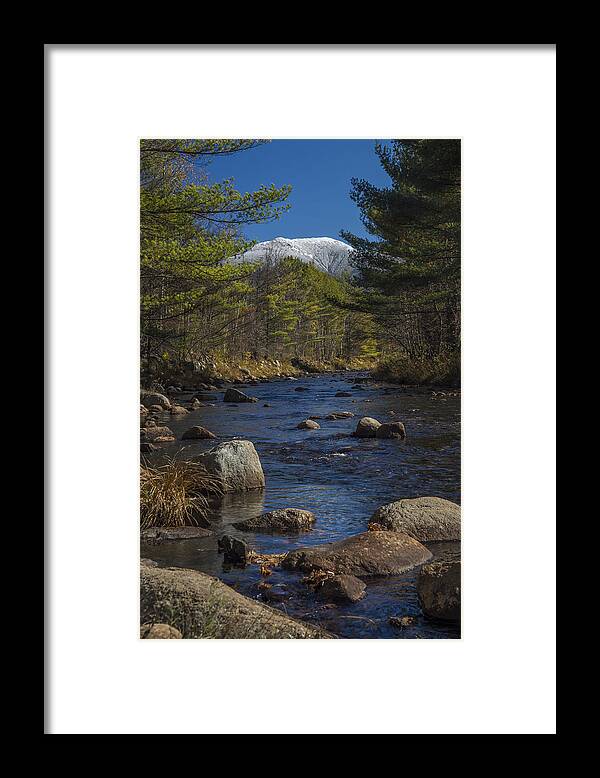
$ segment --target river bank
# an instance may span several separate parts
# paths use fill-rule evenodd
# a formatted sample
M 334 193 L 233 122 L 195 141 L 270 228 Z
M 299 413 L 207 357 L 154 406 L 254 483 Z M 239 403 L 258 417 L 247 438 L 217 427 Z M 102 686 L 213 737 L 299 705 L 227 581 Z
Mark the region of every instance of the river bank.
M 219 579 L 243 595 L 342 637 L 437 638 L 459 637 L 457 624 L 436 623 L 423 615 L 417 592 L 417 567 L 400 574 L 368 579 L 365 597 L 354 603 L 334 604 L 320 600 L 302 581 L 303 574 L 274 566 L 266 579 L 256 564 L 240 568 L 226 562 L 217 542 L 225 533 L 241 540 L 257 553 L 282 555 L 298 548 L 334 542 L 367 531 L 370 517 L 381 505 L 398 499 L 432 495 L 460 503 L 460 399 L 457 392 L 443 392 L 397 386 L 373 380 L 367 374 L 346 372 L 258 382 L 239 389 L 255 396 L 257 403 L 223 403 L 223 385 L 201 407 L 184 415 L 156 414 L 157 422 L 169 426 L 175 439 L 158 445 L 146 460 L 156 464 L 169 455 L 190 459 L 222 442 L 238 438 L 252 441 L 260 457 L 266 480 L 266 489 L 228 494 L 211 504 L 209 520 L 211 534 L 201 538 L 142 542 L 142 555 L 166 567 L 191 568 Z M 311 511 L 317 519 L 309 533 L 276 535 L 238 529 L 233 525 L 283 507 Z M 352 437 L 358 419 L 366 415 L 383 421 L 400 420 L 407 426 L 405 440 Z M 434 560 L 456 560 L 460 554 L 459 542 L 426 544 Z M 202 425 L 217 437 L 209 440 L 180 440 L 191 425 Z M 320 416 L 318 429 L 298 430 L 297 424 L 310 416 Z M 194 392 L 177 392 L 173 400 L 187 405 Z M 333 411 L 354 415 L 326 420 Z

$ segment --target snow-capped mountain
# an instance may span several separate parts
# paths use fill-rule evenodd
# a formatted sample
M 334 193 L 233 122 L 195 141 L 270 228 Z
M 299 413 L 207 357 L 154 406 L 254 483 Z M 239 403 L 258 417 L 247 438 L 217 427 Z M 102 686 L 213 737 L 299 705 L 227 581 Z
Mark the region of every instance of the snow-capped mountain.
M 276 261 L 291 256 L 299 259 L 335 276 L 340 276 L 344 274 L 353 274 L 355 271 L 350 262 L 350 255 L 353 250 L 352 247 L 342 241 L 328 237 L 298 238 L 277 237 L 271 240 L 258 243 L 249 250 L 230 259 L 231 262 L 257 262 L 269 260 Z

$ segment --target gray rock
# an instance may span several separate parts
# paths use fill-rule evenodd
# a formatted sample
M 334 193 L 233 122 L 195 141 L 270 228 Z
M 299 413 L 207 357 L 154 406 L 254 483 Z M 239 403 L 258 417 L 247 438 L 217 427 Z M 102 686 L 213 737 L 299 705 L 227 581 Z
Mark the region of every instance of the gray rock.
M 315 421 L 310 419 L 306 419 L 298 424 L 296 428 L 299 429 L 306 429 L 313 430 L 320 429 L 320 425 Z
M 351 412 L 334 412 L 329 414 L 325 418 L 328 420 L 337 420 L 351 418 L 355 415 Z
M 235 440 L 222 443 L 206 452 L 193 458 L 193 462 L 198 462 L 204 466 L 208 472 L 218 478 L 224 492 L 246 491 L 265 487 L 265 477 L 259 457 L 254 446 L 250 441 L 242 440 Z
M 352 397 L 352 393 L 348 391 L 340 391 L 336 392 L 335 397 L 341 398 L 342 397 Z
M 323 630 L 288 617 L 284 613 L 256 600 L 245 597 L 217 579 L 194 570 L 140 566 L 140 614 L 142 623 L 167 623 L 181 632 L 184 639 L 207 638 L 294 638 L 307 639 L 334 638 L 331 634 Z
M 233 526 L 238 529 L 246 531 L 275 533 L 280 532 L 298 532 L 310 530 L 315 521 L 315 517 L 312 512 L 305 510 L 293 508 L 288 508 L 284 509 L 278 509 L 244 521 L 236 523 Z
M 172 430 L 166 426 L 147 426 L 143 429 L 145 430 L 145 438 L 151 441 L 155 441 L 160 438 L 174 439 L 174 434 Z
M 318 596 L 322 599 L 335 602 L 356 602 L 364 597 L 366 590 L 366 585 L 358 578 L 352 575 L 341 574 L 325 579 L 317 591 Z
M 200 519 L 199 522 L 204 526 L 161 527 L 153 527 L 141 531 L 140 536 L 143 541 L 159 541 L 157 542 L 185 539 L 210 537 L 213 533 L 207 528 L 209 525 L 207 521 Z
M 140 396 L 141 404 L 150 409 L 153 406 L 158 406 L 162 409 L 169 409 L 171 406 L 169 399 L 163 394 L 156 392 L 141 392 Z
M 389 423 L 384 423 L 379 426 L 376 431 L 376 437 L 384 439 L 403 439 L 406 437 L 406 433 L 404 425 L 402 422 L 387 422 Z
M 381 575 L 397 575 L 430 560 L 432 556 L 431 552 L 412 537 L 401 533 L 378 531 L 370 531 L 328 544 L 297 549 L 288 553 L 282 560 L 282 567 L 289 569 L 297 569 L 307 572 L 319 570 L 336 574 L 349 574 L 361 577 Z
M 376 437 L 377 431 L 381 425 L 381 423 L 375 419 L 370 417 L 362 417 L 359 421 L 353 435 L 356 437 L 366 438 L 371 437 Z
M 417 591 L 421 607 L 425 615 L 432 619 L 441 621 L 460 622 L 461 600 L 461 561 L 452 562 L 435 562 L 425 565 L 419 572 L 417 579 Z
M 247 565 L 249 548 L 245 542 L 239 539 L 229 535 L 224 535 L 218 542 L 218 547 L 219 553 L 223 553 L 225 561 L 235 564 Z
M 173 405 L 170 409 L 171 416 L 172 415 L 185 415 L 189 412 L 185 407 L 178 405 Z
M 179 630 L 167 624 L 159 623 L 147 623 L 141 625 L 140 632 L 140 639 L 182 639 L 183 636 Z
M 236 389 L 230 387 L 226 391 L 223 398 L 224 402 L 240 403 L 245 402 L 252 403 L 257 402 L 257 398 L 252 397 Z
M 382 506 L 375 511 L 370 520 L 370 524 L 374 524 L 384 529 L 404 533 L 422 542 L 449 541 L 458 541 L 461 537 L 461 515 L 460 506 L 450 501 L 437 497 L 420 497 L 412 499 L 403 499 Z
M 202 426 L 197 425 L 192 427 L 184 432 L 181 438 L 183 440 L 213 439 L 215 439 L 216 435 Z

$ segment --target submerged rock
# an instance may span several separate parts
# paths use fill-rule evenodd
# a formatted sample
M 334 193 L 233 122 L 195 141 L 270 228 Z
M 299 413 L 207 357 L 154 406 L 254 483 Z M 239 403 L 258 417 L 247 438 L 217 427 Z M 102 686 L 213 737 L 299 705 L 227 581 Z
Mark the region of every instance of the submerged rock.
M 336 391 L 335 397 L 340 397 L 338 398 L 345 397 L 352 397 L 352 393 L 348 391 L 338 391 L 337 393 Z
M 400 533 L 381 531 L 369 531 L 333 543 L 297 549 L 288 553 L 281 562 L 283 568 L 296 569 L 308 572 L 319 570 L 336 574 L 349 574 L 361 577 L 380 575 L 397 575 L 432 559 L 432 554 L 427 548 L 410 536 Z
M 460 506 L 450 501 L 437 497 L 420 497 L 411 499 L 403 499 L 382 506 L 375 511 L 370 520 L 370 524 L 377 525 L 385 529 L 405 533 L 422 542 L 447 541 L 458 541 L 461 537 L 461 517 Z
M 278 509 L 244 521 L 235 523 L 233 526 L 238 529 L 247 531 L 276 533 L 279 532 L 298 532 L 310 530 L 315 521 L 315 517 L 312 512 L 305 510 L 293 508 L 288 508 L 284 509 Z
M 370 417 L 362 417 L 359 421 L 353 435 L 357 437 L 365 438 L 370 437 L 376 437 L 377 431 L 381 425 L 381 423 L 375 419 Z
M 379 426 L 376 431 L 376 437 L 386 439 L 403 439 L 406 437 L 406 433 L 404 425 L 402 422 L 387 422 L 389 423 L 384 423 Z
M 417 579 L 417 591 L 421 607 L 425 615 L 432 619 L 453 622 L 460 622 L 461 590 L 461 561 L 441 562 L 426 564 L 419 572 Z
M 184 639 L 195 638 L 248 638 L 307 639 L 334 638 L 331 634 L 314 626 L 300 622 L 261 602 L 245 597 L 217 579 L 194 570 L 175 568 L 158 568 L 142 565 L 140 569 L 141 578 L 140 593 L 140 614 L 142 623 L 168 623 L 181 632 Z
M 325 579 L 317 591 L 318 596 L 322 599 L 337 602 L 356 602 L 364 597 L 366 590 L 366 585 L 358 578 L 352 575 L 341 574 Z
M 224 492 L 246 491 L 265 487 L 265 477 L 259 457 L 252 442 L 244 440 L 234 440 L 222 443 L 206 452 L 193 458 L 192 461 L 202 464 L 208 472 L 218 478 Z
M 354 414 L 351 412 L 335 412 L 328 414 L 325 418 L 328 420 L 336 420 L 350 418 L 354 417 Z
M 216 435 L 202 426 L 197 425 L 192 427 L 184 432 L 181 438 L 183 440 L 212 439 L 216 439 Z
M 182 639 L 182 633 L 177 629 L 167 624 L 161 623 L 147 623 L 141 625 L 140 632 L 140 639 Z
M 199 519 L 199 526 L 169 527 L 154 527 L 142 530 L 140 534 L 143 541 L 152 541 L 159 542 L 173 540 L 196 538 L 210 537 L 213 533 L 208 529 L 209 525 L 208 521 Z
M 253 403 L 257 402 L 257 398 L 252 397 L 236 389 L 232 388 L 228 388 L 225 393 L 223 398 L 223 402 L 240 403 L 244 402 Z
M 153 406 L 157 406 L 161 409 L 169 409 L 171 406 L 170 400 L 163 394 L 156 392 L 141 392 L 140 396 L 141 404 L 150 409 Z
M 320 425 L 315 421 L 311 419 L 306 419 L 298 424 L 296 428 L 299 429 L 306 429 L 313 430 L 320 429 Z

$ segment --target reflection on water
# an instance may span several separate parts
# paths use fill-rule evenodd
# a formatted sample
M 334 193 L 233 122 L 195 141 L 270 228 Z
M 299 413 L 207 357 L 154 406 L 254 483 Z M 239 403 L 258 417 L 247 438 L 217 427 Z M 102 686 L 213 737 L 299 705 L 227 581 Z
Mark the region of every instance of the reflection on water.
M 182 418 L 165 416 L 164 420 L 179 439 L 188 427 L 199 423 L 214 432 L 220 441 L 175 441 L 152 456 L 158 461 L 164 453 L 190 458 L 222 441 L 237 437 L 251 440 L 259 452 L 268 485 L 265 490 L 228 495 L 213 507 L 211 518 L 216 537 L 142 546 L 142 555 L 167 565 L 192 567 L 220 578 L 248 596 L 259 598 L 259 571 L 254 565 L 243 570 L 223 569 L 222 557 L 217 554 L 216 536 L 225 531 L 243 538 L 252 548 L 269 553 L 283 553 L 300 546 L 334 541 L 366 530 L 369 517 L 378 506 L 399 498 L 433 495 L 460 502 L 460 397 L 434 398 L 431 392 L 411 391 L 367 382 L 349 398 L 334 398 L 335 392 L 355 384 L 356 374 L 307 377 L 301 381 L 310 391 L 294 392 L 295 382 L 277 381 L 247 388 L 248 393 L 259 398 L 259 403 L 230 407 L 217 400 L 213 407 L 203 407 Z M 345 607 L 320 604 L 300 581 L 299 574 L 276 570 L 268 582 L 288 586 L 291 598 L 277 605 L 291 615 L 315 622 L 343 637 L 458 638 L 457 628 L 429 623 L 421 615 L 415 592 L 415 571 L 396 577 L 368 581 L 367 595 L 362 601 Z M 312 510 L 318 519 L 313 530 L 300 536 L 277 536 L 238 532 L 230 524 L 282 506 Z M 367 414 L 382 421 L 403 420 L 407 430 L 406 441 L 351 438 L 357 419 Z M 325 416 L 333 411 L 352 411 L 357 418 L 330 421 L 320 418 L 321 430 L 295 430 L 296 424 L 311 415 Z M 415 616 L 414 624 L 399 630 L 388 625 L 389 616 Z M 458 553 L 458 544 L 431 544 L 434 555 Z M 181 395 L 182 402 L 192 395 Z

